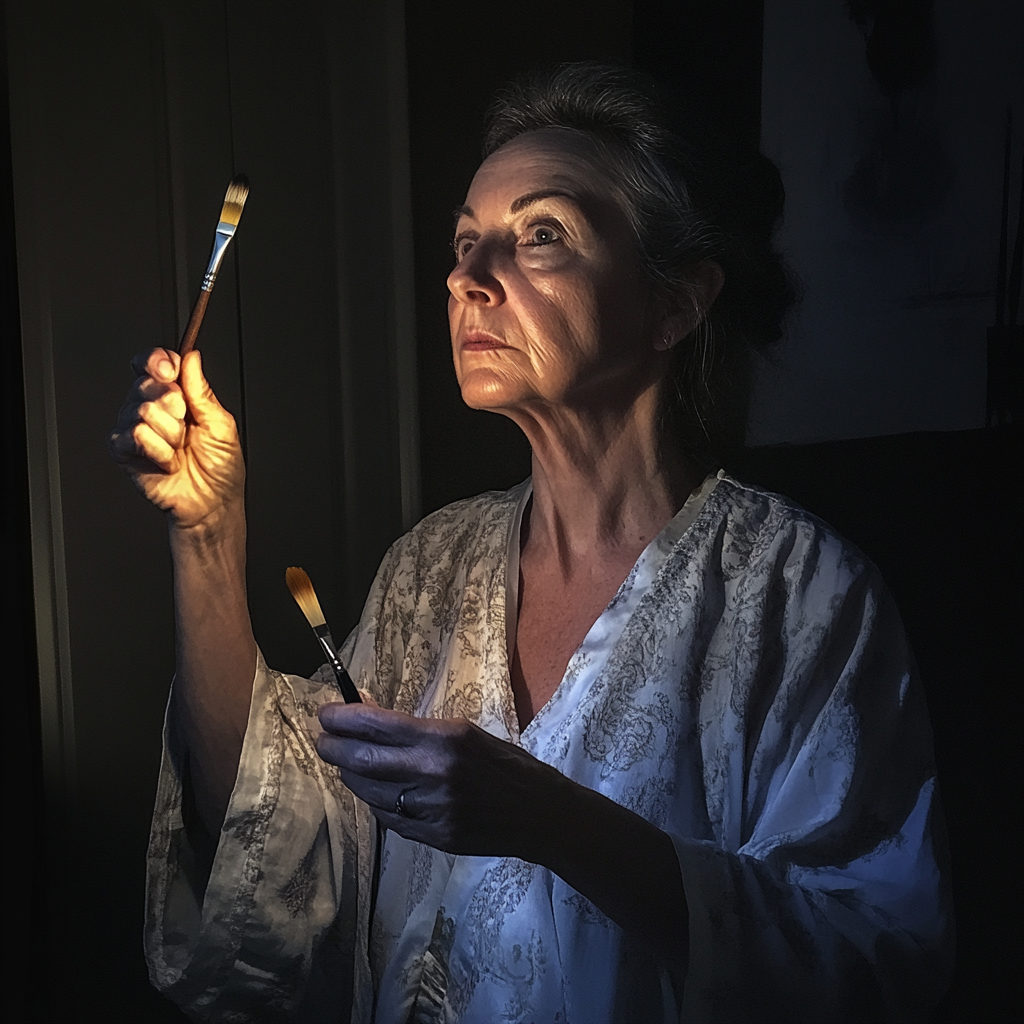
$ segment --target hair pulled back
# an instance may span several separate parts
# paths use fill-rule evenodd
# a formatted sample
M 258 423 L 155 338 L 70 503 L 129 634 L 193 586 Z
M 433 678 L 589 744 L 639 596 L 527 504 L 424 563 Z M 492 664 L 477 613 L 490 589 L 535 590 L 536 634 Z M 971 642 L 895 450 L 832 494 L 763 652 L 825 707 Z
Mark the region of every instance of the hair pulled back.
M 677 133 L 670 130 L 647 77 L 623 67 L 587 63 L 563 65 L 516 81 L 500 92 L 489 113 L 484 145 L 485 157 L 523 133 L 547 129 L 567 130 L 589 137 L 605 156 L 636 237 L 641 268 L 668 303 L 695 303 L 698 327 L 674 349 L 671 384 L 664 392 L 662 414 L 667 433 L 702 464 L 711 464 L 742 444 L 746 421 L 751 356 L 781 338 L 782 321 L 795 296 L 794 286 L 771 240 L 783 211 L 784 191 L 776 166 L 755 149 L 717 135 L 707 126 L 689 117 Z M 725 283 L 711 309 L 702 309 L 690 282 L 695 265 L 712 259 L 722 267 Z

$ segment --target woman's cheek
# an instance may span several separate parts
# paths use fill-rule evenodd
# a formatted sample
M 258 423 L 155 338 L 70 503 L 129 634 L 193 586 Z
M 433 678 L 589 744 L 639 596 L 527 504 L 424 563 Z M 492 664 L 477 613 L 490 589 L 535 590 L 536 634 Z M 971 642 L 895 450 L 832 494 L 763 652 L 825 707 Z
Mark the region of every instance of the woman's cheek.
M 524 271 L 548 272 L 555 273 L 567 270 L 573 265 L 576 259 L 575 254 L 563 246 L 521 246 L 517 255 L 517 263 Z

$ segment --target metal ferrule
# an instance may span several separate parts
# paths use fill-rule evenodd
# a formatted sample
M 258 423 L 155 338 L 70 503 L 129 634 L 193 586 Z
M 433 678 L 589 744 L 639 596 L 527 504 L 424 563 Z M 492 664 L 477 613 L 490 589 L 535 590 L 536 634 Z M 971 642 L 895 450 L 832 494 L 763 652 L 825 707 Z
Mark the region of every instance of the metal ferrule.
M 346 703 L 360 703 L 362 700 L 354 683 L 348 673 L 336 651 L 330 634 L 325 624 L 320 627 L 315 627 L 314 632 L 333 670 L 343 697 Z
M 215 235 L 213 248 L 207 270 L 202 285 L 202 290 L 207 291 L 212 290 L 215 281 L 226 250 L 234 234 L 235 226 L 224 222 L 219 222 Z
M 336 652 L 337 650 L 327 624 L 324 623 L 318 626 L 313 627 L 315 635 L 320 639 L 326 641 L 332 651 Z
M 321 627 L 326 630 L 322 633 L 318 630 L 315 630 L 318 640 L 328 659 L 334 668 L 343 668 L 330 636 L 325 627 Z

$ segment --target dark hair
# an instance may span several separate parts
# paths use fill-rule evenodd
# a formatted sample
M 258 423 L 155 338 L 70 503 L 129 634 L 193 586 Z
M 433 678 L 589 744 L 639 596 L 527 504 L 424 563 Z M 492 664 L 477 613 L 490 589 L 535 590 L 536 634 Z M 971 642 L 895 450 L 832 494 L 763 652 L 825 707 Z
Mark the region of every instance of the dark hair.
M 565 65 L 518 80 L 501 92 L 490 110 L 484 144 L 485 157 L 524 132 L 560 128 L 581 134 L 595 142 L 608 162 L 636 235 L 641 266 L 656 288 L 668 298 L 694 297 L 687 283 L 694 264 L 713 259 L 723 268 L 725 283 L 711 310 L 698 309 L 698 327 L 674 349 L 672 384 L 663 397 L 663 417 L 667 431 L 702 465 L 720 460 L 742 442 L 746 422 L 751 356 L 781 338 L 782 321 L 795 296 L 795 287 L 771 240 L 782 214 L 785 193 L 776 166 L 753 147 L 722 136 L 690 116 L 674 133 L 654 97 L 653 83 L 645 76 L 622 67 L 585 63 Z

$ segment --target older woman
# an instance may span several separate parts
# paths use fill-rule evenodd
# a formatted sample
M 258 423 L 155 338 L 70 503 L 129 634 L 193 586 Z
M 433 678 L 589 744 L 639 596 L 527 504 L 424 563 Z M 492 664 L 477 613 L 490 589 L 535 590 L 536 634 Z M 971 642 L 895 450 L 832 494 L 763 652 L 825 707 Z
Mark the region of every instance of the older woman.
M 268 670 L 257 652 L 245 606 L 242 462 L 233 422 L 204 381 L 198 353 L 150 352 L 112 438 L 112 449 L 144 493 L 168 515 L 175 570 L 179 654 L 150 857 L 147 947 L 153 981 L 200 1019 L 330 1021 L 443 1021 L 566 1021 L 919 1019 L 942 991 L 950 925 L 935 853 L 934 775 L 927 718 L 897 615 L 874 567 L 821 523 L 783 499 L 740 484 L 710 463 L 711 444 L 731 423 L 722 399 L 753 344 L 774 339 L 789 291 L 769 244 L 782 193 L 764 161 L 747 167 L 754 198 L 661 128 L 652 107 L 623 72 L 577 65 L 506 93 L 493 115 L 485 158 L 458 213 L 449 311 L 455 368 L 466 403 L 512 417 L 532 443 L 533 476 L 516 488 L 459 502 L 430 516 L 389 550 L 343 656 L 371 702 L 344 706 L 327 672 L 308 680 Z

